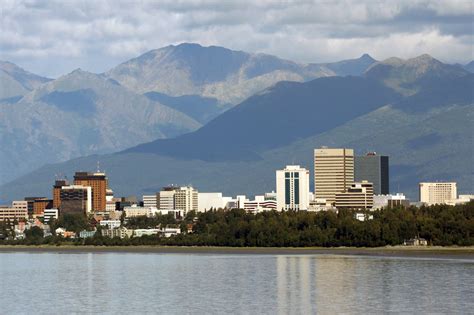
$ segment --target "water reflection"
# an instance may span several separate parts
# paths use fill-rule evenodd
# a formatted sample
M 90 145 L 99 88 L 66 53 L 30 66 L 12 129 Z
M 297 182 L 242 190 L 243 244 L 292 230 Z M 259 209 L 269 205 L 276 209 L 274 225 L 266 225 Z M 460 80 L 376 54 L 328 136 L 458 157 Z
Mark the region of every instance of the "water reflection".
M 386 258 L 369 258 L 322 256 L 277 256 L 276 261 L 278 308 L 278 314 L 298 313 L 305 314 L 319 313 L 323 314 L 346 313 L 378 313 L 382 312 L 411 313 L 415 311 L 426 314 L 460 312 L 468 310 L 468 306 L 473 306 L 474 286 L 474 265 L 470 263 L 455 263 L 447 261 Z M 458 276 L 464 274 L 465 279 Z
M 0 255 L 0 314 L 33 313 L 119 313 L 123 314 L 150 313 L 180 314 L 185 313 L 214 314 L 233 313 L 256 314 L 330 314 L 419 313 L 423 314 L 442 313 L 471 313 L 474 306 L 474 263 L 460 261 L 407 259 L 320 255 L 312 256 L 252 255 L 221 255 L 96 253 L 69 254 L 47 253 L 14 253 Z

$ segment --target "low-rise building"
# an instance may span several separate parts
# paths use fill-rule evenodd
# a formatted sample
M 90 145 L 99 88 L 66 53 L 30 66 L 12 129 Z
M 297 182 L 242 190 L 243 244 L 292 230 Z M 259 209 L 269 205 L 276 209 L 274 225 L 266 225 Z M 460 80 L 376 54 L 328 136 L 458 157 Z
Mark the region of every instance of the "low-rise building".
M 133 236 L 133 230 L 130 230 L 124 227 L 119 227 L 121 228 L 107 229 L 102 229 L 101 232 L 102 236 L 111 238 L 118 237 L 123 239 L 124 238 L 129 238 Z
M 125 216 L 128 218 L 132 217 L 136 217 L 143 216 L 151 217 L 158 213 L 158 209 L 155 207 L 142 207 L 134 205 L 129 207 L 124 207 Z
M 308 210 L 309 211 L 317 212 L 322 211 L 335 211 L 337 210 L 332 203 L 323 198 L 315 198 L 311 200 L 310 199 Z
M 88 238 L 94 237 L 94 236 L 96 232 L 97 231 L 92 231 L 82 230 L 84 231 L 80 231 L 79 236 L 79 238 L 83 239 Z
M 59 210 L 57 209 L 45 209 L 44 211 L 43 218 L 45 223 L 49 223 L 50 220 L 54 219 L 58 219 L 59 215 Z
M 19 208 L 11 206 L 0 206 L 0 221 L 5 221 L 10 220 L 8 221 L 23 220 L 27 220 L 28 218 L 28 208 L 19 207 Z
M 106 227 L 110 229 L 112 229 L 119 228 L 121 225 L 121 221 L 119 220 L 103 220 L 99 223 L 101 227 Z
M 169 237 L 180 234 L 181 232 L 180 228 L 173 228 L 168 227 L 160 229 L 160 236 L 168 238 Z
M 428 244 L 427 240 L 423 238 L 420 238 L 417 237 L 407 240 L 404 241 L 404 245 L 407 246 L 427 246 Z
M 243 209 L 251 213 L 256 213 L 264 211 L 269 211 L 276 210 L 277 208 L 277 204 L 276 200 L 272 199 L 269 200 L 263 195 L 259 196 L 255 196 L 254 200 L 243 201 Z
M 451 206 L 459 205 L 471 202 L 472 201 L 474 201 L 474 194 L 469 194 L 471 195 L 459 195 L 458 198 L 454 199 L 447 200 L 446 203 L 448 205 L 453 205 Z
M 55 230 L 56 235 L 59 235 L 65 238 L 74 238 L 76 237 L 76 233 L 71 231 L 68 231 L 63 228 L 60 227 Z
M 369 214 L 361 213 L 355 213 L 354 215 L 355 219 L 356 219 L 363 222 L 364 221 L 371 220 L 373 219 L 373 215 Z
M 353 183 L 345 192 L 339 193 L 336 194 L 336 200 L 335 205 L 337 209 L 347 208 L 354 209 L 371 209 L 373 206 L 373 187 L 371 182 L 365 181 Z
M 161 233 L 161 229 L 137 229 L 133 230 L 133 236 L 135 237 L 139 237 L 147 235 L 147 236 L 154 235 L 159 235 L 157 234 Z
M 398 193 L 394 195 L 393 194 L 379 195 L 374 195 L 374 202 L 373 209 L 392 208 L 405 207 L 405 208 L 410 206 L 410 202 L 403 193 Z

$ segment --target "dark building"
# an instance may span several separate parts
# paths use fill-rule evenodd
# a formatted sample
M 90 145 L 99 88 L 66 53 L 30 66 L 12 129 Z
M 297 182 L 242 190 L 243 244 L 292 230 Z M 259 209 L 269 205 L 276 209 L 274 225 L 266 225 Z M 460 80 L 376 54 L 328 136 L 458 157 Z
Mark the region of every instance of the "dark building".
M 53 188 L 53 208 L 54 208 L 58 209 L 60 206 L 60 196 L 61 188 L 68 185 L 68 182 L 65 180 L 56 180 L 54 185 Z
M 60 214 L 71 213 L 75 213 L 86 214 L 91 210 L 92 198 L 91 187 L 73 186 L 63 186 L 60 192 Z
M 354 176 L 356 182 L 360 182 L 366 180 L 373 183 L 374 194 L 378 195 L 383 194 L 389 194 L 389 157 L 377 155 L 374 151 L 364 156 L 356 156 L 354 160 Z
M 106 211 L 106 193 L 108 186 L 108 180 L 105 173 L 97 172 L 93 173 L 87 172 L 76 172 L 74 176 L 74 184 L 77 185 L 88 186 L 92 188 L 92 209 L 95 211 Z

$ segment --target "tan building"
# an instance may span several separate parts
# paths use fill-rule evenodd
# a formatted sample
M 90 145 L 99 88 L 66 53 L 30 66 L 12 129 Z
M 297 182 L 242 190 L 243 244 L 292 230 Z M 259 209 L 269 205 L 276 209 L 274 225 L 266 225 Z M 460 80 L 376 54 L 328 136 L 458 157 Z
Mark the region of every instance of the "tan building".
M 336 194 L 335 203 L 336 208 L 364 209 L 366 210 L 372 208 L 374 203 L 373 184 L 367 181 L 363 181 L 361 182 L 355 182 L 348 188 L 346 192 Z
M 457 186 L 455 182 L 421 182 L 419 185 L 419 190 L 420 202 L 425 203 L 428 205 L 441 204 L 445 204 L 449 201 L 457 198 Z
M 10 220 L 11 221 L 23 219 L 28 219 L 28 208 L 23 206 L 19 206 L 18 205 L 14 206 L 0 206 L 0 221 Z
M 87 172 L 76 172 L 74 176 L 74 185 L 90 186 L 92 189 L 92 211 L 106 211 L 106 202 L 108 183 L 105 173 L 97 172 L 93 173 Z
M 354 153 L 353 149 L 337 148 L 329 148 L 324 147 L 314 150 L 314 180 L 315 198 L 320 199 L 324 199 L 329 203 L 334 203 L 336 198 L 336 194 L 341 193 L 346 191 L 354 181 Z

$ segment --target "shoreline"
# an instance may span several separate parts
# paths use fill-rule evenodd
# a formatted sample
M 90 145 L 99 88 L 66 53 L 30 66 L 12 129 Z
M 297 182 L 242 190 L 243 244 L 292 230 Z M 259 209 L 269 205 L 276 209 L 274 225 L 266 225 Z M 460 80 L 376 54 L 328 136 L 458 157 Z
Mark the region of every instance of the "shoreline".
M 293 247 L 224 247 L 186 246 L 103 246 L 45 245 L 36 246 L 18 245 L 0 245 L 0 255 L 3 253 L 24 252 L 35 253 L 128 253 L 173 254 L 200 254 L 245 255 L 331 255 L 393 257 L 434 258 L 463 259 L 474 260 L 474 246 L 468 247 L 443 247 L 439 246 L 419 247 L 393 246 L 369 248 L 363 247 L 359 248 L 355 247 L 334 247 L 330 248 L 320 247 L 303 247 L 299 248 Z

